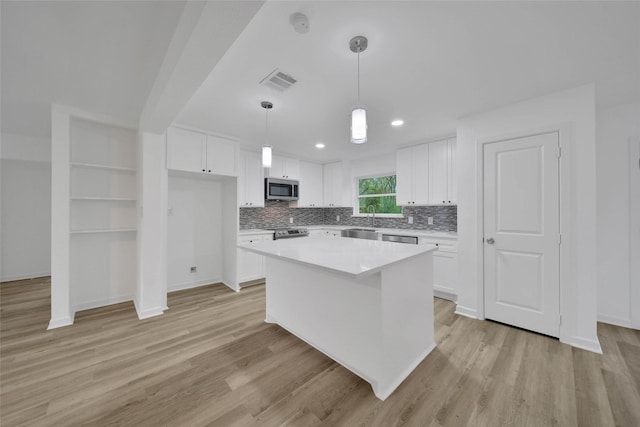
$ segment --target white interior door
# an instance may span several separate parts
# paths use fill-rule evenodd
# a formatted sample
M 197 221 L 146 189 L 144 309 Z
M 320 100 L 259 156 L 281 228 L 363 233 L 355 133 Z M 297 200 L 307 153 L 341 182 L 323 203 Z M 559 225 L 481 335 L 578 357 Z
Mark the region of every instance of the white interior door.
M 553 336 L 559 337 L 559 164 L 559 138 L 556 132 L 485 144 L 484 150 L 484 281 L 486 318 Z

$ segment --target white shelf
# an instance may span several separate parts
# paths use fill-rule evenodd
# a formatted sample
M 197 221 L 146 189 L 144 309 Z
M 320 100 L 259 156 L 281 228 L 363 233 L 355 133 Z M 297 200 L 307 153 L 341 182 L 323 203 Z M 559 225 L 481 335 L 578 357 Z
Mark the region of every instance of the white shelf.
M 134 168 L 125 167 L 117 166 L 113 166 L 101 164 L 87 163 L 73 162 L 70 166 L 75 167 L 93 169 L 98 169 L 118 171 L 136 173 L 136 169 Z
M 129 198 L 107 197 L 72 197 L 71 200 L 74 201 L 105 201 L 126 202 L 135 202 L 138 200 L 135 198 Z
M 95 229 L 77 230 L 73 230 L 72 229 L 71 234 L 83 234 L 104 233 L 110 233 L 133 232 L 137 232 L 136 228 L 122 228 L 120 229 Z

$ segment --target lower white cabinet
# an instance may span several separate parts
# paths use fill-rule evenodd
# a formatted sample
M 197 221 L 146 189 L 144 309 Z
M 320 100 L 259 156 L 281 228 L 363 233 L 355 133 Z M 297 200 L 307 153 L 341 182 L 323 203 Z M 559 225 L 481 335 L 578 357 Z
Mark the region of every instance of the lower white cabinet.
M 264 258 L 263 256 L 247 251 L 241 249 L 237 249 L 237 270 L 238 282 L 242 287 L 242 283 L 254 280 L 265 278 Z M 239 236 L 238 241 L 241 244 L 251 244 L 263 241 L 273 240 L 273 234 L 256 234 L 254 235 L 243 235 Z
M 457 297 L 457 274 L 458 270 L 457 259 L 457 240 L 452 238 L 421 237 L 418 244 L 433 244 L 438 246 L 438 250 L 433 252 L 434 276 L 434 295 L 438 297 L 448 299 L 454 301 Z

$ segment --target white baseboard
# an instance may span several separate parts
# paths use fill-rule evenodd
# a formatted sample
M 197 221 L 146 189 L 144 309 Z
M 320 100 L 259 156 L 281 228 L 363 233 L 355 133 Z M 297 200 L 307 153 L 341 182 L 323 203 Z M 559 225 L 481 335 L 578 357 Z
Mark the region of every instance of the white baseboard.
M 561 342 L 572 346 L 578 348 L 600 354 L 602 354 L 602 350 L 599 342 L 596 338 L 595 340 L 572 336 L 565 340 L 561 339 Z
M 229 284 L 223 281 L 220 282 L 222 283 L 226 286 L 232 290 L 236 292 L 240 292 L 240 287 L 239 285 L 235 285 L 235 286 Z
M 620 318 L 615 316 L 611 316 L 599 314 L 598 317 L 598 321 L 601 322 L 617 326 L 619 326 L 627 328 L 632 328 L 631 324 L 631 320 L 629 319 Z
M 470 318 L 474 319 L 478 319 L 477 314 L 477 310 L 462 306 L 458 303 L 456 306 L 455 314 L 456 314 Z
M 134 300 L 134 295 L 125 295 L 103 299 L 95 300 L 81 303 L 74 306 L 74 309 L 76 312 L 90 309 L 102 307 L 106 306 L 120 303 Z
M 46 272 L 28 273 L 18 275 L 10 276 L 4 276 L 0 277 L 0 282 L 6 282 L 38 278 L 47 277 L 51 275 L 50 271 Z
M 66 326 L 69 326 L 73 324 L 74 320 L 75 313 L 73 313 L 68 316 L 56 318 L 51 318 L 51 319 L 47 328 L 47 330 L 49 330 Z
M 453 293 L 441 290 L 440 290 L 434 288 L 434 296 L 439 298 L 446 299 L 451 301 L 456 302 L 457 298 L 457 295 Z
M 147 319 L 148 318 L 153 317 L 164 314 L 164 312 L 163 308 L 159 306 L 144 310 L 144 311 L 140 310 L 138 306 L 137 302 L 134 298 L 134 304 L 139 320 Z
M 170 292 L 194 288 L 198 287 L 222 282 L 221 278 L 211 278 L 209 279 L 203 279 L 191 282 L 185 282 L 173 284 L 167 284 L 167 291 Z

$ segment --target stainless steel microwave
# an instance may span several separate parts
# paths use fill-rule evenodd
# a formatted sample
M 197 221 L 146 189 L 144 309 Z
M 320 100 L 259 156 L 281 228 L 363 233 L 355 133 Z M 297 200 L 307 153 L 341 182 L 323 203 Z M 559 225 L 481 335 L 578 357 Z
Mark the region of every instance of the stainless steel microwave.
M 299 182 L 295 180 L 289 180 L 270 178 L 265 178 L 265 199 L 270 200 L 279 200 L 294 201 L 299 199 Z

